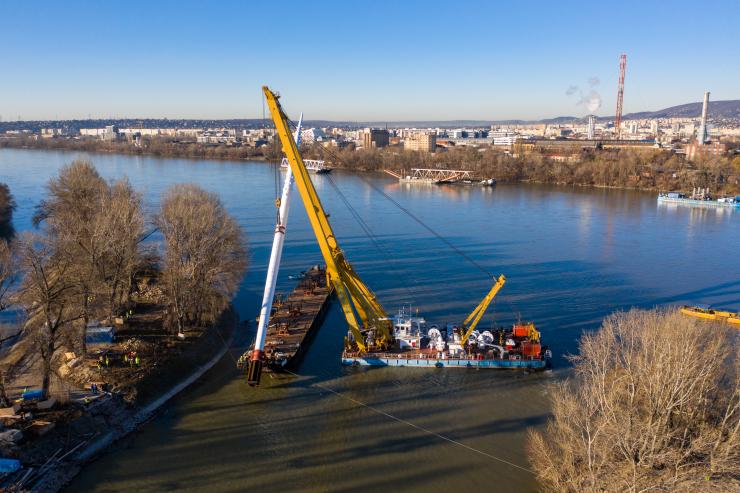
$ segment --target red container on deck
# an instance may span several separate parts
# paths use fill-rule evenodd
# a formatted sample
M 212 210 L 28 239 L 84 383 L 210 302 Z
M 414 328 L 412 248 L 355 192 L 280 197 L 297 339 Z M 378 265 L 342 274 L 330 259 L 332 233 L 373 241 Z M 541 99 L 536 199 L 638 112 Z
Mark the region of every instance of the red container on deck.
M 531 325 L 529 324 L 515 324 L 513 327 L 513 336 L 518 337 L 527 337 L 529 334 L 529 329 Z
M 522 352 L 524 356 L 538 356 L 541 351 L 541 345 L 538 343 L 526 342 L 522 342 Z

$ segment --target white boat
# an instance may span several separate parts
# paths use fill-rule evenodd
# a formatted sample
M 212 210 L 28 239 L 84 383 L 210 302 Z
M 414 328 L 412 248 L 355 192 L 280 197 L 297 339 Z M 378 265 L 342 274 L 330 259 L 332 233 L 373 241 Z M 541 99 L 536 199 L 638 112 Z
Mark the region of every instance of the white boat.
M 740 208 L 740 196 L 730 197 L 724 197 L 716 199 L 712 199 L 707 188 L 695 188 L 690 196 L 677 192 L 660 193 L 657 199 L 658 203 L 675 204 L 710 207 L 735 208 Z

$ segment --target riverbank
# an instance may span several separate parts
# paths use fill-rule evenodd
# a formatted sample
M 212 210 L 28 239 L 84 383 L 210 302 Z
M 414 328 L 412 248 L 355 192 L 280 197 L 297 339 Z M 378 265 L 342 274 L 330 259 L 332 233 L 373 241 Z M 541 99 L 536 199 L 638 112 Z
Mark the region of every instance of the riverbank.
M 266 160 L 274 157 L 258 148 L 246 147 L 210 146 L 200 144 L 172 141 L 155 141 L 144 147 L 137 147 L 128 142 L 106 142 L 98 140 L 48 139 L 41 140 L 25 138 L 20 139 L 8 139 L 0 140 L 0 149 L 7 148 L 34 150 L 63 150 L 75 152 L 88 152 L 140 156 L 149 156 L 165 158 L 199 159 L 216 160 Z
M 449 148 L 443 152 L 429 153 L 402 151 L 395 149 L 325 149 L 320 146 L 314 146 L 304 151 L 304 157 L 327 160 L 329 166 L 366 171 L 390 170 L 402 175 L 408 174 L 414 168 L 451 169 L 469 171 L 481 179 L 495 178 L 499 183 L 529 183 L 654 191 L 681 190 L 686 191 L 696 187 L 709 188 L 715 195 L 740 195 L 740 155 L 714 156 L 704 160 L 689 161 L 683 156 L 669 150 L 650 147 L 642 149 L 581 149 L 577 147 L 555 154 L 546 148 L 502 150 L 496 147 L 478 148 Z
M 132 432 L 148 420 L 167 402 L 199 379 L 225 356 L 234 336 L 238 318 L 233 308 L 229 308 L 221 317 L 217 324 L 205 331 L 176 357 L 165 361 L 160 370 L 147 376 L 139 382 L 134 403 L 127 402 L 126 396 L 117 392 L 106 393 L 69 421 L 58 423 L 54 430 L 31 444 L 22 454 L 24 467 L 7 487 L 16 486 L 18 491 L 56 492 L 78 474 L 84 465 L 95 459 L 105 451 L 108 446 Z
M 740 156 L 713 157 L 703 161 L 689 162 L 683 157 L 665 149 L 647 148 L 639 151 L 630 149 L 572 150 L 566 155 L 552 155 L 543 149 L 509 153 L 492 147 L 478 149 L 468 148 L 450 148 L 433 154 L 408 151 L 396 148 L 372 149 L 327 149 L 317 144 L 303 149 L 304 158 L 325 159 L 330 167 L 356 172 L 391 170 L 404 173 L 413 168 L 460 169 L 470 171 L 481 177 L 494 178 L 501 183 L 529 183 L 634 190 L 661 191 L 689 191 L 696 187 L 708 188 L 715 194 L 730 196 L 740 194 Z M 0 147 L 48 150 L 60 150 L 189 159 L 250 161 L 277 161 L 280 157 L 279 150 L 271 146 L 263 148 L 216 146 L 160 140 L 154 140 L 142 147 L 137 147 L 127 142 L 106 142 L 98 140 L 44 139 L 37 140 L 25 138 L 0 140 Z

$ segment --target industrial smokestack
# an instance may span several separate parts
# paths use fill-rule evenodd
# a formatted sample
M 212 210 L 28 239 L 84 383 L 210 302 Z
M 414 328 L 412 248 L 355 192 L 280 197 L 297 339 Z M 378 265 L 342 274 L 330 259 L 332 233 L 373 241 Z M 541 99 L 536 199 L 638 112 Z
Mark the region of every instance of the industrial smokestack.
M 708 91 L 704 93 L 704 98 L 700 126 L 697 138 L 698 144 L 702 145 L 706 143 L 708 139 L 707 125 L 708 105 L 710 92 Z
M 592 140 L 594 139 L 595 129 L 595 119 L 594 115 L 589 115 L 588 120 L 587 135 L 587 139 Z

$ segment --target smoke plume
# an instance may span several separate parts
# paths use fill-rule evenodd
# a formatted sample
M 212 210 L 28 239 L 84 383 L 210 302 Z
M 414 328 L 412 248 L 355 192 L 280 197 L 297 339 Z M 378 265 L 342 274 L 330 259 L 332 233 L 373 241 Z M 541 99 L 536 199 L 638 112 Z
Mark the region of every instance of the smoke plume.
M 588 89 L 583 89 L 576 85 L 569 86 L 566 91 L 566 96 L 571 96 L 578 93 L 579 99 L 576 104 L 578 106 L 583 106 L 591 115 L 601 107 L 602 99 L 599 93 L 596 89 L 600 83 L 600 79 L 594 76 L 588 79 Z

